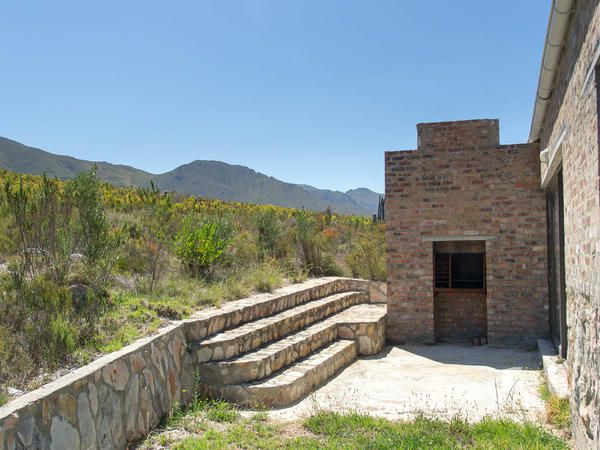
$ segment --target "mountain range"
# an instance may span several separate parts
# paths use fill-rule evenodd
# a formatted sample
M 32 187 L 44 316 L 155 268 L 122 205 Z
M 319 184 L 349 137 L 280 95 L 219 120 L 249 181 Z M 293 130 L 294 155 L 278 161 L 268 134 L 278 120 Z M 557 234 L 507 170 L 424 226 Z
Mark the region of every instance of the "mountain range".
M 161 189 L 210 198 L 259 204 L 271 204 L 281 206 L 322 211 L 329 207 L 335 212 L 345 214 L 367 215 L 376 214 L 380 194 L 365 188 L 352 189 L 345 192 L 320 189 L 307 185 L 287 183 L 240 165 L 233 165 L 218 161 L 198 160 L 180 166 L 170 171 L 160 174 L 153 174 L 130 166 L 82 160 L 68 156 L 59 155 L 25 145 L 10 139 L 0 137 L 0 167 L 14 172 L 53 176 L 63 179 L 73 178 L 80 172 L 88 170 L 95 164 L 100 178 L 117 186 L 146 186 L 152 181 Z

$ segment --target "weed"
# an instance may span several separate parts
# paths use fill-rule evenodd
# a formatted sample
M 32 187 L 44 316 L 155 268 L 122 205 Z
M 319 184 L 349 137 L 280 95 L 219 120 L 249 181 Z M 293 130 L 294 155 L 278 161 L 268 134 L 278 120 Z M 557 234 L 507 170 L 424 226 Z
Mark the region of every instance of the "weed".
M 177 442 L 169 442 L 174 448 L 185 449 L 231 448 L 308 449 L 366 448 L 377 449 L 404 448 L 416 449 L 525 448 L 548 449 L 567 449 L 566 444 L 536 425 L 529 423 L 521 423 L 508 420 L 486 419 L 473 425 L 458 417 L 448 421 L 428 419 L 424 417 L 418 417 L 414 420 L 405 422 L 395 422 L 358 413 L 342 413 L 320 412 L 303 422 L 306 432 L 298 434 L 298 427 L 267 422 L 262 415 L 257 418 L 224 421 L 211 425 L 198 436 L 191 436 Z M 189 431 L 197 433 L 198 429 Z
M 544 379 L 540 385 L 539 392 L 540 390 L 540 396 L 545 403 L 546 411 L 546 418 L 549 423 L 561 430 L 570 433 L 571 420 L 569 399 L 559 397 L 551 393 L 546 380 Z
M 229 403 L 225 401 L 219 400 L 209 401 L 205 403 L 204 407 L 206 414 L 206 416 L 209 420 L 217 422 L 229 422 L 229 423 L 237 421 L 240 415 L 238 410 L 234 406 Z

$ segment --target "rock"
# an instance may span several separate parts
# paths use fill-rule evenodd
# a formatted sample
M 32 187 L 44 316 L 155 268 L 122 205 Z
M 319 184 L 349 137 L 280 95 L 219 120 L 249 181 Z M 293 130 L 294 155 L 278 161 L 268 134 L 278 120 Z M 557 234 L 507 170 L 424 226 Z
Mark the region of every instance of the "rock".
M 23 395 L 25 392 L 21 390 L 12 387 L 8 387 L 7 389 L 7 393 L 9 397 L 17 397 Z
M 58 396 L 58 400 L 57 405 L 58 411 L 61 416 L 67 419 L 74 424 L 76 423 L 76 417 L 77 405 L 75 399 L 71 394 L 63 393 Z
M 130 361 L 132 368 L 133 373 L 137 373 L 141 372 L 144 367 L 146 367 L 146 363 L 142 354 L 140 353 L 131 354 Z
M 69 290 L 73 299 L 75 306 L 85 304 L 87 300 L 88 294 L 88 286 L 78 283 L 69 286 Z
M 123 408 L 120 395 L 113 391 L 109 391 L 107 396 L 100 406 L 100 410 L 98 415 L 99 423 L 99 427 L 97 430 L 98 444 L 99 448 L 104 449 L 123 448 L 125 443 L 124 424 L 121 415 Z
M 42 421 L 44 426 L 46 426 L 50 421 L 51 416 L 50 415 L 50 404 L 49 400 L 45 399 L 42 402 Z
M 96 441 L 96 429 L 94 421 L 90 411 L 90 403 L 85 393 L 80 393 L 78 399 L 78 409 L 79 427 L 81 438 L 81 449 L 90 449 L 95 447 Z
M 183 345 L 182 341 L 177 336 L 172 340 L 171 347 L 171 353 L 173 357 L 177 371 L 180 372 L 181 368 L 181 359 L 185 351 Z
M 167 379 L 169 399 L 171 405 L 179 401 L 179 388 L 177 378 L 172 368 L 170 368 L 167 374 Z
M 212 356 L 212 349 L 209 347 L 206 347 L 202 348 L 196 352 L 196 360 L 199 362 L 206 362 L 211 360 Z
M 105 367 L 102 371 L 102 376 L 105 382 L 109 385 L 113 387 L 118 391 L 124 390 L 126 386 L 129 379 L 129 371 L 124 359 L 120 359 Z
M 96 415 L 98 411 L 98 393 L 97 389 L 95 385 L 91 383 L 88 383 L 89 400 L 91 408 L 92 414 Z
M 51 450 L 79 449 L 80 445 L 79 436 L 76 429 L 73 427 L 66 421 L 58 417 L 53 417 L 50 433 L 52 441 L 50 446 Z
M 128 388 L 125 399 L 125 410 L 127 417 L 126 423 L 127 433 L 127 439 L 131 440 L 137 435 L 138 431 L 136 427 L 136 422 L 139 406 L 138 407 L 139 389 L 139 379 L 138 375 L 133 375 Z
M 163 368 L 162 359 L 160 352 L 156 345 L 152 345 L 151 348 L 151 356 L 152 362 L 163 380 L 165 379 L 165 369 Z
M 143 372 L 144 379 L 147 385 L 152 393 L 153 396 L 155 392 L 154 389 L 154 377 L 152 371 L 149 369 L 144 369 Z
M 146 428 L 144 429 L 147 430 L 157 425 L 159 421 L 159 419 L 153 405 L 151 392 L 148 387 L 143 387 L 145 388 L 139 390 L 139 398 L 138 402 L 139 412 L 141 415 L 143 424 Z M 138 420 L 139 423 L 139 417 Z
M 34 436 L 39 437 L 39 432 L 36 426 L 34 417 L 29 417 L 28 419 L 24 420 L 20 426 L 17 431 L 17 435 L 22 444 L 27 448 L 32 447 L 34 442 Z

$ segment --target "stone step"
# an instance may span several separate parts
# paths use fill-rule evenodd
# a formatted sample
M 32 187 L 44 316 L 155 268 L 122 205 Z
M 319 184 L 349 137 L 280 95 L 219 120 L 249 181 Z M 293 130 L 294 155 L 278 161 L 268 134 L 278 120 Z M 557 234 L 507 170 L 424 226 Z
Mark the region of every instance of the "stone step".
M 300 284 L 282 287 L 271 293 L 258 294 L 245 299 L 228 302 L 219 308 L 210 308 L 197 313 L 192 317 L 184 321 L 184 328 L 187 341 L 192 342 L 255 320 L 261 319 L 314 300 L 338 293 L 350 291 L 359 291 L 370 292 L 370 283 L 364 280 L 330 277 L 308 280 Z
M 232 359 L 223 361 L 214 361 L 198 364 L 199 382 L 210 384 L 237 384 L 250 382 L 263 379 L 337 339 L 339 329 L 346 339 L 353 339 L 357 341 L 359 354 L 365 355 L 378 353 L 384 344 L 385 336 L 385 319 L 386 309 L 384 305 L 360 304 L 349 308 L 337 314 L 258 349 Z
M 368 301 L 368 293 L 356 291 L 335 294 L 291 308 L 274 315 L 250 322 L 233 329 L 216 334 L 206 339 L 195 342 L 189 347 L 196 363 L 229 359 L 257 348 L 267 343 L 281 338 L 313 323 L 328 317 L 349 307 Z
M 211 395 L 241 405 L 257 408 L 285 406 L 298 400 L 312 391 L 356 359 L 357 355 L 357 343 L 353 340 L 338 340 L 311 354 L 305 359 L 295 363 L 286 369 L 265 380 L 253 383 L 233 385 L 219 385 L 201 386 Z

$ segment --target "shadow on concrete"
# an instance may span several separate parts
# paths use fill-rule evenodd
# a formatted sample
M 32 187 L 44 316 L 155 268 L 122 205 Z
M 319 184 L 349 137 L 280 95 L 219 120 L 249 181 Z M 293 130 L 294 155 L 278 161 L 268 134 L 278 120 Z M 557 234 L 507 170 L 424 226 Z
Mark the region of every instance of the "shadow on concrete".
M 469 344 L 445 344 L 440 343 L 433 345 L 418 345 L 386 346 L 380 354 L 375 356 L 386 357 L 395 347 L 409 353 L 434 361 L 445 364 L 483 366 L 499 369 L 536 370 L 540 369 L 539 361 L 537 352 L 519 349 L 500 348 L 489 346 L 473 346 Z
M 374 355 L 366 356 L 359 356 L 358 359 L 363 360 L 378 360 L 383 359 L 387 357 L 394 347 L 389 345 L 386 345 L 380 352 Z

